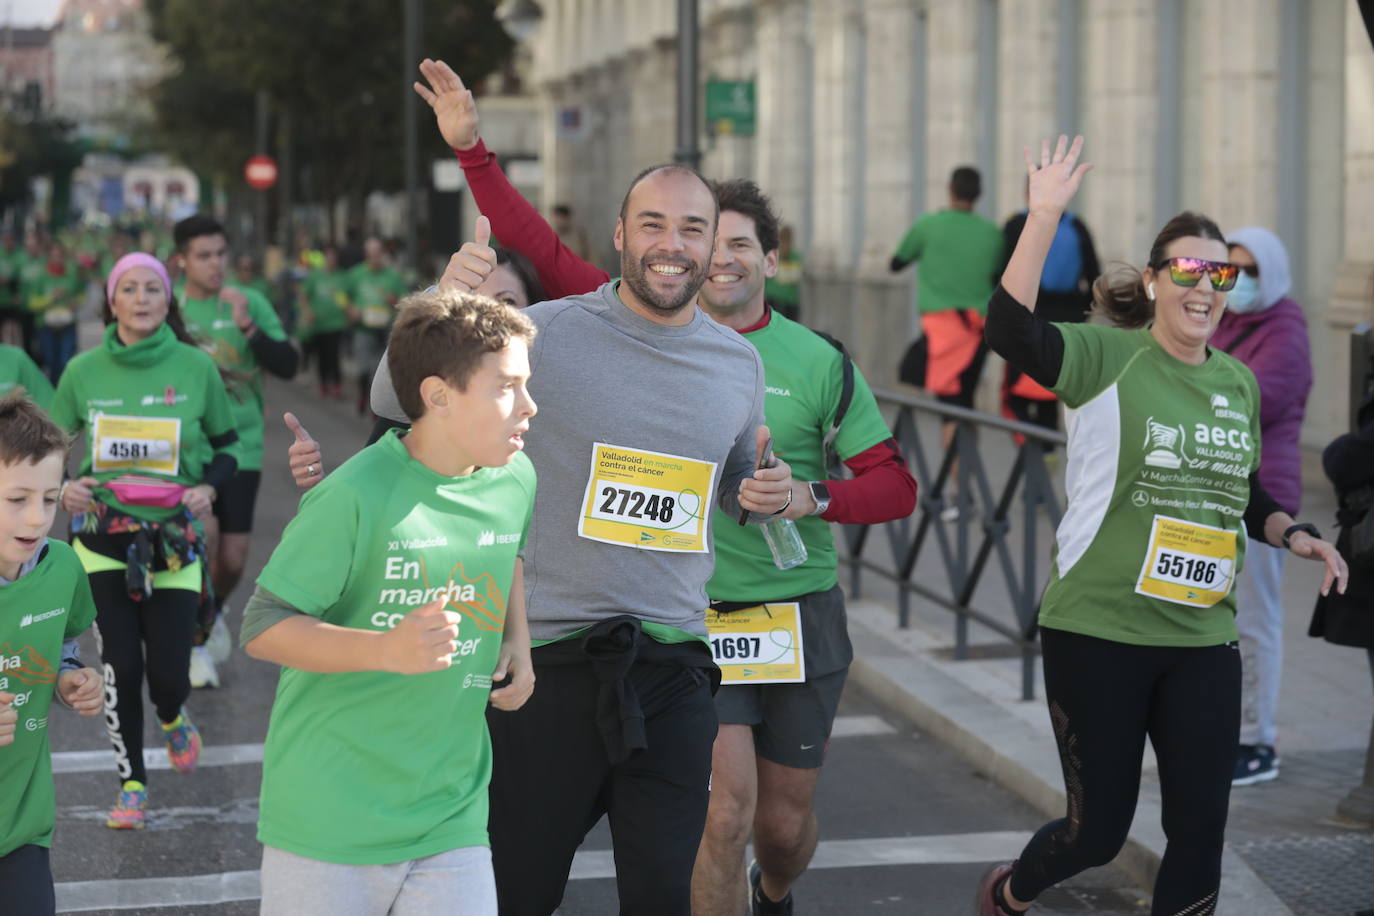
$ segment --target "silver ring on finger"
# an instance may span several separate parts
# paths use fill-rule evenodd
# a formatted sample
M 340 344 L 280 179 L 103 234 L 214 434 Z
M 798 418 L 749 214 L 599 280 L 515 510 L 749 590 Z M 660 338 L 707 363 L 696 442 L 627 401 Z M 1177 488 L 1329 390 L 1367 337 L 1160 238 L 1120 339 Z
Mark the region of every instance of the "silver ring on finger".
M 307 466 L 307 476 L 314 476 L 316 473 L 315 464 L 311 464 Z

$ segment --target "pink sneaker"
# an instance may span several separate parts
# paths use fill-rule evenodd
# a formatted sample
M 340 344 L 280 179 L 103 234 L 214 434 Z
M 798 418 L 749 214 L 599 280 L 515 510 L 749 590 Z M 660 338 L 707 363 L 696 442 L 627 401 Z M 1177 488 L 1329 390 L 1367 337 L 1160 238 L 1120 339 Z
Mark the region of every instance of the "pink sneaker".
M 133 780 L 128 780 L 123 784 L 115 806 L 111 809 L 106 822 L 107 827 L 115 829 L 144 829 L 146 821 L 145 811 L 148 793 L 143 783 Z
M 183 707 L 179 716 L 171 723 L 161 724 L 171 765 L 177 772 L 184 773 L 192 772 L 196 768 L 201 750 L 201 740 L 198 730 Z
M 973 916 L 1004 916 L 1003 912 L 994 899 L 994 892 L 999 883 L 1011 874 L 1015 866 L 1015 862 L 994 866 L 985 873 L 979 883 L 975 900 L 975 907 L 973 911 Z

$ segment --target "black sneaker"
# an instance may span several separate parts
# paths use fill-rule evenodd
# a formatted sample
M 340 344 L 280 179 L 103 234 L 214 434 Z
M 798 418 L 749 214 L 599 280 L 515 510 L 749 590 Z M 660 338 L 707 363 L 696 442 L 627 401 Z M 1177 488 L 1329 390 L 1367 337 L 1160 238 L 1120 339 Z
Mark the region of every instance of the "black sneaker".
M 1265 745 L 1251 745 L 1241 744 L 1239 748 L 1233 775 L 1232 786 L 1236 787 L 1252 785 L 1261 782 L 1275 779 L 1278 775 L 1280 761 L 1273 747 Z
M 750 908 L 751 916 L 793 916 L 793 899 L 790 891 L 781 901 L 775 901 L 769 898 L 761 889 L 761 867 L 755 859 L 749 866 Z

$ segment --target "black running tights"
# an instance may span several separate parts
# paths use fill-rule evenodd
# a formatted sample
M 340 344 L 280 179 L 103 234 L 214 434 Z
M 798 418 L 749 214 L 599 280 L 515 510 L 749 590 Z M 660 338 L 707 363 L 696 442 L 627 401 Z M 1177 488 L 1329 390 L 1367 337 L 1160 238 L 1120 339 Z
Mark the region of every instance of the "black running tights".
M 319 383 L 323 386 L 340 385 L 342 378 L 340 364 L 340 348 L 343 335 L 341 331 L 320 333 L 312 338 L 317 362 Z
M 1062 761 L 1068 800 L 1067 815 L 1042 827 L 1023 850 L 1010 882 L 1012 896 L 1028 902 L 1050 887 L 1087 868 L 1111 862 L 1125 843 L 1136 807 L 1145 740 L 1148 735 L 1158 759 L 1166 849 L 1157 879 L 1151 912 L 1155 916 L 1204 916 L 1215 912 L 1231 781 L 1239 735 L 1241 661 L 1236 644 L 1191 648 L 1130 645 L 1042 627 L 1041 636 L 1046 697 Z
M 141 603 L 129 599 L 124 570 L 93 572 L 89 577 L 97 612 L 97 634 L 104 671 L 106 726 L 115 751 L 119 779 L 147 782 L 143 756 L 144 731 L 142 685 L 146 674 L 149 694 L 158 718 L 164 723 L 174 721 L 190 693 L 189 661 L 200 593 L 178 588 L 159 589 Z

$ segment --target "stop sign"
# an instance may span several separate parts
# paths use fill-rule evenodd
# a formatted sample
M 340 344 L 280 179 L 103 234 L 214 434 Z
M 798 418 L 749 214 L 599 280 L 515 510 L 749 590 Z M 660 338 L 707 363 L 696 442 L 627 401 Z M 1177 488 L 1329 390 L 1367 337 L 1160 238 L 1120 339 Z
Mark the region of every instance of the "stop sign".
M 249 186 L 257 190 L 265 190 L 271 188 L 276 182 L 278 175 L 278 169 L 274 159 L 266 155 L 255 155 L 246 162 L 244 169 L 244 177 Z

